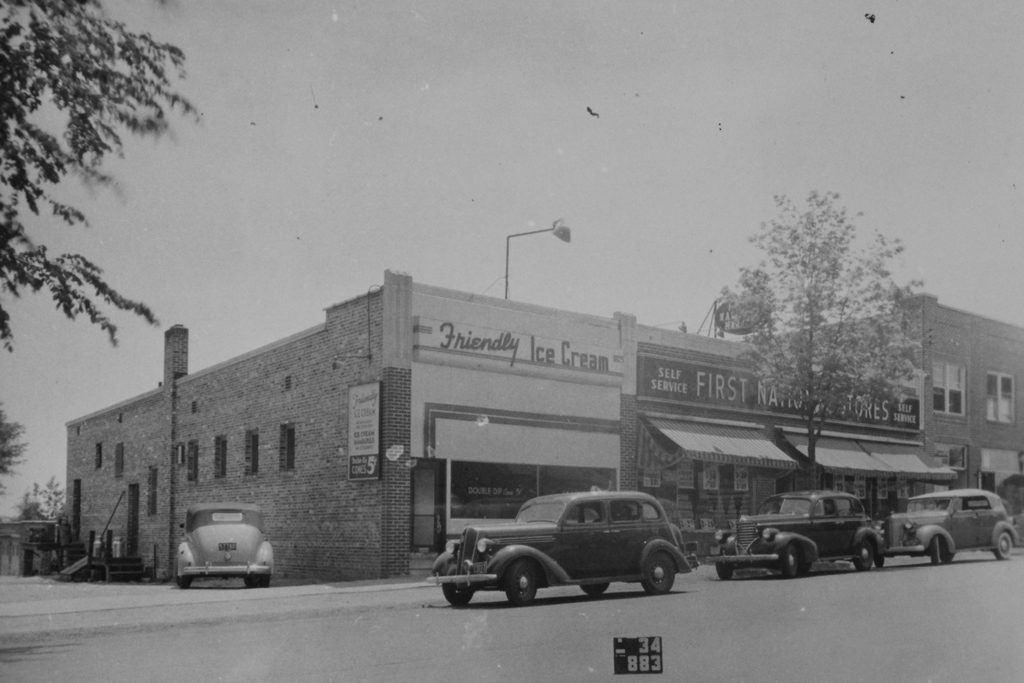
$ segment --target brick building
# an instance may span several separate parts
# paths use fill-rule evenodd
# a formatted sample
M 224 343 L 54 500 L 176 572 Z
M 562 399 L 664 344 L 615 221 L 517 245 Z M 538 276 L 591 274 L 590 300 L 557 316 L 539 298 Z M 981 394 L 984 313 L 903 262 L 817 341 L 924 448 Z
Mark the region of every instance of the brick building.
M 1010 503 L 1016 516 L 1024 512 L 1024 410 L 1016 400 L 1016 377 L 1024 374 L 1024 328 L 940 305 L 934 296 L 921 296 L 925 395 L 932 396 L 923 415 L 923 428 L 928 452 L 957 472 L 953 486 L 982 488 L 997 492 Z
M 194 370 L 188 364 L 188 329 L 177 324 L 166 331 L 163 381 L 157 389 L 69 422 L 67 476 L 73 537 L 84 538 L 109 526 L 126 554 L 141 557 L 156 578 L 170 578 L 186 507 L 198 502 L 241 501 L 262 506 L 279 574 L 337 580 L 399 576 L 420 565 L 469 522 L 510 518 L 523 500 L 539 494 L 595 487 L 650 490 L 667 503 L 675 519 L 697 538 L 756 506 L 764 496 L 792 486 L 802 444 L 785 412 L 757 390 L 759 383 L 739 362 L 740 343 L 639 326 L 632 315 L 591 316 L 429 286 L 389 270 L 382 286 L 326 309 L 324 323 L 211 367 Z M 943 485 L 958 475 L 928 460 L 918 401 L 885 403 L 885 419 L 854 419 L 835 426 L 834 442 L 823 459 L 831 485 L 859 491 L 866 500 L 893 502 L 913 485 Z M 918 397 L 933 390 L 922 383 Z

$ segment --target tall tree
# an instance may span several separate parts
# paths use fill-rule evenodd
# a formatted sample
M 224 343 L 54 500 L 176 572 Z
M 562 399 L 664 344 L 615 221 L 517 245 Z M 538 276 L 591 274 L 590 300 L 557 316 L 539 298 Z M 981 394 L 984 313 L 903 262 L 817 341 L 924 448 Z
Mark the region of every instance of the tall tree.
M 723 299 L 733 318 L 749 325 L 750 360 L 763 381 L 798 408 L 808 441 L 808 473 L 814 486 L 819 484 L 816 445 L 826 422 L 848 415 L 859 399 L 896 394 L 913 376 L 920 346 L 910 303 L 918 283 L 897 284 L 890 269 L 893 261 L 904 251 L 901 243 L 877 233 L 863 244 L 837 193 L 811 192 L 803 209 L 782 195 L 775 198 L 779 214 L 750 239 L 765 255 L 758 265 L 741 269 L 736 290 L 724 289 Z
M 14 474 L 14 468 L 23 462 L 23 454 L 28 444 L 20 442 L 25 429 L 20 423 L 8 421 L 2 405 L 0 403 L 0 496 L 5 492 L 5 487 L 1 478 Z
M 68 176 L 75 176 L 90 187 L 110 186 L 114 180 L 100 168 L 107 154 L 123 155 L 122 133 L 158 137 L 168 130 L 167 110 L 197 117 L 193 105 L 171 88 L 171 76 L 183 77 L 184 54 L 176 47 L 153 40 L 149 34 L 134 34 L 105 14 L 99 0 L 6 0 L 0 7 L 0 271 L 0 295 L 48 290 L 59 310 L 72 320 L 81 314 L 106 331 L 112 344 L 117 344 L 117 327 L 102 309 L 104 305 L 139 315 L 153 325 L 157 319 L 145 304 L 125 297 L 107 283 L 100 268 L 85 256 L 70 253 L 51 255 L 43 244 L 30 238 L 24 220 L 26 209 L 37 216 L 48 216 L 68 225 L 89 225 L 84 212 L 57 199 L 52 190 Z M 0 342 L 11 351 L 13 336 L 9 315 L 0 297 Z

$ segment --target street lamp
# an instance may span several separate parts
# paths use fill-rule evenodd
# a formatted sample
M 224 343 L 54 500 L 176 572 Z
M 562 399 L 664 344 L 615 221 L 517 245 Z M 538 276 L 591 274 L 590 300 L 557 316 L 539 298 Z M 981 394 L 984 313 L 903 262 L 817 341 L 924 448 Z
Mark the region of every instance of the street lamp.
M 518 237 L 548 232 L 552 232 L 554 236 L 566 243 L 571 243 L 571 229 L 563 223 L 563 219 L 556 219 L 551 228 L 512 234 L 506 237 L 505 289 L 505 299 L 509 299 L 509 266 L 510 240 L 514 237 Z

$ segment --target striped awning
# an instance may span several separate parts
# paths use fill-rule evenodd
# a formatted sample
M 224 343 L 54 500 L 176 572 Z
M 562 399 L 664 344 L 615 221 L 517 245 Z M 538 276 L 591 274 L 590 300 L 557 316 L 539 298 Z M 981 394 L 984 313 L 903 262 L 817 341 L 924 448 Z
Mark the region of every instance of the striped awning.
M 665 454 L 662 459 L 671 458 L 677 460 L 683 456 L 706 462 L 746 466 L 782 469 L 794 469 L 798 464 L 769 440 L 762 429 L 754 426 L 748 427 L 716 423 L 649 418 L 645 423 L 673 446 L 670 450 L 659 449 Z
M 922 458 L 922 451 L 919 447 L 891 444 L 868 442 L 860 440 L 859 445 L 877 459 L 887 464 L 905 478 L 919 480 L 948 481 L 957 477 L 957 472 L 946 466 L 933 466 L 926 463 Z
M 815 445 L 815 461 L 827 471 L 836 474 L 856 476 L 885 477 L 895 477 L 898 473 L 893 468 L 866 452 L 853 440 L 830 438 L 819 438 Z M 786 434 L 785 438 L 804 456 L 808 456 L 808 440 L 806 436 L 800 435 Z
M 817 463 L 833 474 L 886 478 L 903 478 L 911 480 L 924 480 L 945 481 L 957 477 L 956 472 L 948 467 L 936 467 L 928 465 L 923 459 L 923 448 L 919 446 L 868 441 L 864 439 L 844 439 L 822 437 L 817 441 L 815 450 Z M 807 436 L 786 433 L 785 438 L 801 453 L 807 456 Z

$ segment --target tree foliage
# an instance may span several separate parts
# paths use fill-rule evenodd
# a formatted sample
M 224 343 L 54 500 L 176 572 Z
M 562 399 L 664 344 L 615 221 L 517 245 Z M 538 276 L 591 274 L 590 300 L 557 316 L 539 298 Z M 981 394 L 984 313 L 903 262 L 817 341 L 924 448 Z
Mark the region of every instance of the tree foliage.
M 865 245 L 860 247 L 857 232 L 845 209 L 838 204 L 839 194 L 811 192 L 803 209 L 782 195 L 775 198 L 779 214 L 750 239 L 765 255 L 758 265 L 741 269 L 736 290 L 725 289 L 722 296 L 734 316 L 751 326 L 749 357 L 762 380 L 797 407 L 807 431 L 811 474 L 816 475 L 814 448 L 825 422 L 846 416 L 858 400 L 895 394 L 912 378 L 920 345 L 910 304 L 917 282 L 899 286 L 892 277 L 891 264 L 903 251 L 902 243 L 877 234 Z
M 117 327 L 102 309 L 105 305 L 136 314 L 155 325 L 157 320 L 146 304 L 126 298 L 105 281 L 101 268 L 81 254 L 51 255 L 45 246 L 31 239 L 23 219 L 27 212 L 68 226 L 89 225 L 85 213 L 55 197 L 54 188 L 70 175 L 93 187 L 113 185 L 113 178 L 102 171 L 102 160 L 109 154 L 123 156 L 122 133 L 158 137 L 168 130 L 167 112 L 175 111 L 195 117 L 194 105 L 170 88 L 172 77 L 184 77 L 184 55 L 177 47 L 155 41 L 149 34 L 134 34 L 105 14 L 99 0 L 5 0 L 0 11 L 0 296 L 47 290 L 60 311 L 70 319 L 83 315 L 106 332 L 112 344 L 117 342 Z M 9 316 L 0 297 L 0 341 L 11 351 L 13 336 Z
M 19 506 L 19 512 L 18 519 L 23 521 L 34 520 L 55 520 L 64 514 L 65 500 L 65 491 L 55 477 L 51 477 L 44 486 L 34 483 L 31 493 L 26 491 Z
M 20 423 L 8 421 L 2 405 L 0 403 L 0 477 L 9 476 L 15 473 L 15 467 L 23 463 L 23 454 L 28 444 L 21 442 L 21 438 L 24 432 L 24 428 Z M 5 488 L 0 478 L 0 494 L 4 494 Z

